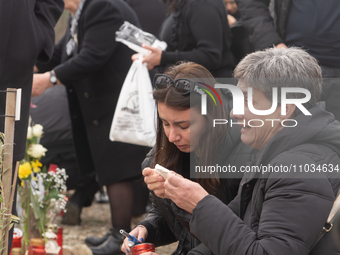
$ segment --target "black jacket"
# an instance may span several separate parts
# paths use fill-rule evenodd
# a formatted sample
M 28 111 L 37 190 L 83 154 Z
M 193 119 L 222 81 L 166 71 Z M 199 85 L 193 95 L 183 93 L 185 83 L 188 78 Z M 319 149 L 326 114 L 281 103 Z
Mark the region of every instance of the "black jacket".
M 176 206 L 176 204 L 170 200 L 157 197 L 153 192 L 150 193 L 152 204 L 152 208 L 147 215 L 144 221 L 138 224 L 146 226 L 148 233 L 147 242 L 153 243 L 157 246 L 168 244 L 176 241 L 180 241 L 175 254 L 212 254 L 212 252 L 194 236 L 190 233 L 189 223 L 192 215 L 188 213 Z M 230 165 L 235 166 L 239 169 L 241 165 L 247 165 L 251 158 L 254 150 L 240 141 L 240 130 L 239 126 L 233 126 L 233 128 L 228 128 L 228 132 L 220 154 L 220 165 Z M 227 178 L 225 174 L 220 180 L 220 185 L 216 193 L 216 197 L 222 201 L 222 203 L 227 204 L 236 196 L 241 178 L 238 179 L 231 175 Z M 152 165 L 154 150 L 152 150 L 142 164 L 142 168 Z M 223 102 L 229 116 L 231 106 L 231 101 L 229 98 L 229 105 L 227 100 Z M 186 171 L 182 167 L 182 162 L 179 162 L 178 167 L 176 171 L 182 174 Z
M 276 0 L 272 1 L 268 0 L 237 0 L 237 4 L 241 14 L 241 23 L 250 29 L 250 39 L 256 51 L 257 50 L 261 50 L 284 42 L 286 34 L 286 25 L 288 17 L 289 12 L 289 8 L 292 0 Z
M 186 0 L 178 3 L 175 11 L 167 17 L 162 26 L 160 34 L 160 39 L 165 41 L 169 44 L 167 50 L 162 53 L 161 62 L 163 66 L 176 63 L 181 60 L 185 60 L 195 62 L 202 65 L 206 68 L 216 77 L 231 77 L 231 72 L 234 66 L 232 54 L 230 50 L 231 40 L 230 30 L 228 25 L 226 9 L 221 0 Z
M 250 31 L 250 40 L 256 50 L 261 50 L 281 43 L 285 43 L 286 39 L 286 30 L 290 7 L 292 3 L 292 0 L 276 0 L 272 1 L 268 0 L 237 0 L 238 6 L 241 12 L 241 20 L 242 24 L 248 27 Z M 307 42 L 297 42 L 297 46 L 306 48 L 308 52 L 317 59 L 323 70 L 323 78 L 331 78 L 340 77 L 340 63 L 332 58 L 339 56 L 340 49 L 338 48 L 338 44 L 333 44 L 327 36 L 319 36 L 321 41 L 324 40 L 328 44 L 327 47 L 330 51 L 326 52 L 313 44 L 313 38 L 309 45 L 303 45 Z M 321 100 L 326 102 L 326 110 L 333 113 L 336 119 L 340 121 L 340 106 L 339 102 L 340 88 L 338 79 L 325 79 L 323 83 L 322 96 Z M 307 20 L 302 20 L 300 21 L 306 24 L 310 24 L 311 27 L 315 27 L 314 22 L 314 16 Z M 330 34 L 331 38 L 337 38 L 338 36 L 322 27 L 320 28 L 320 33 L 324 33 L 323 29 Z M 326 12 L 329 11 L 331 5 L 323 5 Z M 316 10 L 315 13 L 311 13 L 310 15 L 316 15 L 324 10 Z M 321 0 L 315 2 L 322 2 Z M 323 51 L 325 55 L 322 54 Z
M 312 250 L 320 232 L 325 223 L 340 185 L 339 177 L 340 157 L 340 123 L 334 120 L 334 116 L 323 110 L 324 105 L 320 104 L 310 110 L 312 116 L 308 117 L 299 115 L 296 119 L 299 125 L 294 128 L 285 128 L 276 134 L 268 143 L 258 157 L 254 165 L 259 166 L 285 166 L 292 169 L 296 166 L 297 172 L 285 173 L 279 172 L 262 175 L 258 173 L 246 173 L 242 181 L 237 197 L 227 207 L 212 196 L 207 196 L 200 201 L 194 210 L 190 225 L 191 232 L 216 254 L 241 254 L 308 255 L 339 254 L 331 233 L 327 233 Z M 313 170 L 313 164 L 315 169 L 319 166 L 326 166 L 328 170 Z M 309 175 L 305 170 L 300 173 L 300 165 L 304 168 L 309 168 Z
M 131 7 L 136 13 L 138 17 L 141 24 L 141 28 L 145 31 L 154 35 L 157 37 L 158 36 L 161 25 L 165 18 L 168 7 L 168 5 L 161 2 L 162 1 L 154 0 L 125 0 Z
M 14 147 L 14 161 L 23 159 L 25 151 L 28 121 L 32 86 L 33 68 L 37 59 L 46 62 L 52 57 L 54 42 L 54 27 L 62 12 L 64 4 L 62 0 L 31 0 L 27 1 L 17 0 L 0 1 L 0 33 L 1 37 L 0 42 L 0 90 L 5 90 L 8 88 L 22 88 L 21 115 L 20 121 L 17 121 L 15 126 Z M 0 93 L 0 115 L 5 114 L 5 93 Z M 3 123 L 5 118 L 0 117 L 0 131 L 4 131 Z
M 132 9 L 123 0 L 87 0 L 85 4 L 78 22 L 78 48 L 72 57 L 66 56 L 66 45 L 70 38 L 70 32 L 68 27 L 64 36 L 56 46 L 51 62 L 46 65 L 38 65 L 39 70 L 43 72 L 53 69 L 58 79 L 66 86 L 71 117 L 74 142 L 80 171 L 84 174 L 92 173 L 95 169 L 100 185 L 106 185 L 140 176 L 140 164 L 145 157 L 145 147 L 109 141 L 109 133 L 119 94 L 127 73 L 132 63 L 131 58 L 133 51 L 123 44 L 115 41 L 115 33 L 125 20 L 139 26 L 138 18 Z M 126 160 L 131 157 L 134 160 Z

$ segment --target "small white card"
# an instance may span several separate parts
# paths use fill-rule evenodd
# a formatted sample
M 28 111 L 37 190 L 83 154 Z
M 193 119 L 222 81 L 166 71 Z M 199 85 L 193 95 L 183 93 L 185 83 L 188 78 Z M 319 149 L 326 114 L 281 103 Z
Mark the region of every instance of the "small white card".
M 16 94 L 16 100 L 15 121 L 19 121 L 20 120 L 21 108 L 21 101 L 22 89 L 17 89 Z
M 158 164 L 156 164 L 155 168 L 158 173 L 165 179 L 167 178 L 167 173 L 171 171 L 162 166 Z

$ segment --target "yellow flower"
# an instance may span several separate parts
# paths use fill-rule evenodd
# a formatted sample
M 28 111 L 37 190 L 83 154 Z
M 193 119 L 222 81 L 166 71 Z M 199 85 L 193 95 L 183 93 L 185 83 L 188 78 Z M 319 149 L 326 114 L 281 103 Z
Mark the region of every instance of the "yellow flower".
M 32 161 L 31 160 L 31 165 L 33 169 L 34 173 L 37 173 L 41 171 L 42 163 L 39 162 L 39 160 L 34 161 L 36 162 Z
M 19 166 L 19 174 L 18 172 L 19 177 L 22 181 L 22 179 L 27 179 L 32 173 L 32 171 L 31 166 L 29 162 L 27 162 Z
M 24 184 L 21 180 L 21 185 L 23 188 Z

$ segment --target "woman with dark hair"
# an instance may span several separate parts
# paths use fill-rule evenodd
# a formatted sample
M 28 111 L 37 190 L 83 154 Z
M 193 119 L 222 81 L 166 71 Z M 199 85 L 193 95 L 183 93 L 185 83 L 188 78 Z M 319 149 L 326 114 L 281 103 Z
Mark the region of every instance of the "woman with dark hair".
M 251 155 L 251 149 L 233 138 L 239 136 L 240 128 L 229 128 L 225 125 L 217 125 L 213 128 L 213 119 L 226 119 L 225 113 L 229 111 L 228 100 L 226 105 L 215 105 L 211 98 L 207 98 L 207 115 L 201 115 L 201 99 L 203 91 L 211 90 L 215 82 L 209 71 L 202 66 L 191 62 L 187 62 L 172 67 L 163 74 L 156 75 L 154 79 L 155 89 L 153 93 L 158 109 L 157 137 L 156 144 L 143 163 L 143 171 L 144 179 L 151 191 L 152 203 L 152 208 L 146 217 L 130 234 L 143 241 L 153 243 L 157 246 L 168 244 L 179 240 L 176 254 L 211 254 L 210 250 L 197 239 L 189 233 L 189 223 L 191 215 L 175 205 L 164 193 L 164 179 L 154 168 L 157 163 L 175 172 L 200 184 L 206 191 L 220 199 L 223 203 L 228 204 L 236 195 L 240 180 L 227 174 L 224 179 L 220 179 L 217 172 L 210 174 L 208 179 L 204 172 L 197 175 L 192 171 L 193 165 L 200 166 L 224 165 L 228 164 L 235 165 L 248 162 Z M 130 252 L 126 239 L 121 249 L 126 253 Z
M 143 46 L 152 52 L 149 55 L 145 56 L 143 61 L 147 63 L 149 71 L 157 66 L 161 66 L 161 70 L 182 60 L 195 62 L 205 67 L 212 73 L 214 77 L 231 77 L 232 71 L 234 66 L 232 54 L 230 50 L 231 38 L 225 6 L 221 0 L 162 0 L 169 3 L 169 13 L 162 25 L 159 37 L 160 40 L 165 41 L 168 45 L 166 52 L 159 49 L 148 46 Z

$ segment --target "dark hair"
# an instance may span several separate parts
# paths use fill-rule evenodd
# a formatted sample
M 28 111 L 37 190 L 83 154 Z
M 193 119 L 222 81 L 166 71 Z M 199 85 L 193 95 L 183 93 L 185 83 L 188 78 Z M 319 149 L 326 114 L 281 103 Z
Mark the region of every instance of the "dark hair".
M 198 164 L 201 166 L 207 166 L 216 164 L 216 156 L 226 134 L 226 125 L 217 125 L 214 129 L 212 124 L 214 119 L 220 119 L 224 118 L 225 114 L 224 108 L 220 105 L 215 106 L 213 100 L 207 99 L 207 106 L 208 110 L 205 116 L 207 125 L 204 132 L 201 136 L 199 142 L 200 146 L 195 152 L 199 156 Z M 165 89 L 155 90 L 154 89 L 153 96 L 157 104 L 159 102 L 165 103 L 166 106 L 180 111 L 190 109 L 190 107 L 196 107 L 200 109 L 201 101 L 201 97 L 196 91 L 184 96 L 176 92 L 173 86 L 170 86 Z M 163 125 L 158 114 L 157 121 L 157 132 L 156 147 L 155 162 L 175 171 L 176 171 L 180 156 L 180 150 L 172 143 L 170 143 L 164 132 Z M 192 62 L 182 62 L 167 69 L 165 73 L 173 79 L 184 78 L 190 79 L 194 81 L 198 81 L 213 86 L 216 82 L 211 74 L 207 69 L 200 65 Z M 214 192 L 219 184 L 219 179 L 217 174 L 214 178 L 205 178 L 201 175 L 195 180 L 198 182 L 210 193 Z

